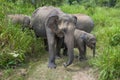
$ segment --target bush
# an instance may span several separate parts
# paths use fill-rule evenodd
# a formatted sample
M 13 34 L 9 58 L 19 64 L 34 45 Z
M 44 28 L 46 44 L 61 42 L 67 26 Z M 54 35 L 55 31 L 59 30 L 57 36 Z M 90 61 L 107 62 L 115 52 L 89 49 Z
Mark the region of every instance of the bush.
M 32 12 L 34 8 L 32 8 L 29 4 L 24 6 L 24 9 L 22 4 L 21 6 L 21 2 L 19 2 L 19 0 L 18 1 L 18 3 L 16 0 L 15 4 L 11 2 L 9 3 L 5 1 L 3 1 L 0 7 L 1 12 L 0 17 L 0 68 L 7 68 L 16 66 L 21 64 L 24 63 L 27 57 L 29 55 L 33 54 L 33 46 L 31 45 L 35 45 L 34 48 L 35 48 L 34 52 L 35 52 L 39 53 L 35 55 L 37 55 L 43 51 L 44 51 L 44 47 L 42 41 L 43 40 L 38 40 L 38 42 L 35 38 L 33 31 L 32 32 L 28 30 L 27 30 L 24 32 L 21 31 L 21 25 L 14 25 L 9 22 L 8 21 L 6 17 L 7 14 L 24 14 L 28 15 L 32 14 Z M 36 44 L 37 41 L 37 46 Z M 26 55 L 27 54 L 28 52 L 28 55 Z
M 120 53 L 119 55 L 120 51 L 119 48 L 120 46 L 115 46 L 117 47 L 106 47 L 103 52 L 103 53 L 98 56 L 100 57 L 98 57 L 94 60 L 93 60 L 92 64 L 99 68 L 99 80 L 118 80 L 120 77 L 120 57 L 119 59 Z
M 7 68 L 16 66 L 21 63 L 24 63 L 26 59 L 27 55 L 26 57 L 26 54 L 29 53 L 28 55 L 34 54 L 34 55 L 38 55 L 44 51 L 44 44 L 42 39 L 37 39 L 36 41 L 35 36 L 33 32 L 32 33 L 28 30 L 27 30 L 24 32 L 23 33 L 20 27 L 22 26 L 16 25 L 16 26 L 9 23 L 8 22 L 8 26 L 6 28 L 5 25 L 3 29 L 1 26 L 2 30 L 0 29 L 1 34 L 0 35 L 0 52 L 1 50 L 0 55 L 0 68 Z M 38 54 L 35 54 L 36 52 Z M 34 51 L 33 49 L 34 47 Z
M 12 65 L 17 64 L 19 62 L 23 62 L 25 57 L 24 58 L 24 54 L 30 46 L 31 42 L 32 42 L 32 38 L 31 36 L 26 34 L 24 31 L 24 33 L 20 30 L 22 29 L 16 28 L 19 26 L 14 26 L 9 24 L 5 29 L 3 29 L 1 34 L 0 35 L 0 46 L 1 44 L 0 49 L 1 53 L 0 54 L 0 60 L 1 58 L 0 63 L 0 67 L 4 68 L 9 66 Z

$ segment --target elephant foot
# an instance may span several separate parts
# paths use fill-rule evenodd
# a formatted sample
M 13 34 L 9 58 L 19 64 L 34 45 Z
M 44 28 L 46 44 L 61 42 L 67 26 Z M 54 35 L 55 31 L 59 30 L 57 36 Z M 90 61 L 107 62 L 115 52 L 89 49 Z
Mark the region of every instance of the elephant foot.
M 48 66 L 48 68 L 53 69 L 57 68 L 56 67 L 56 64 L 52 63 L 49 63 Z

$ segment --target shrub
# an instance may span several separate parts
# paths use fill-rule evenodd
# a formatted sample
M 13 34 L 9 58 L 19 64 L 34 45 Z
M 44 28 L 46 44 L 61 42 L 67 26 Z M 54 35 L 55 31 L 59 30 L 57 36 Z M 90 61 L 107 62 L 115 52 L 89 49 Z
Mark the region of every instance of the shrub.
M 28 55 L 30 55 L 30 53 L 36 55 L 38 55 L 44 51 L 44 45 L 42 41 L 44 40 L 40 39 L 36 39 L 38 40 L 34 39 L 36 38 L 33 32 L 34 31 L 30 32 L 31 31 L 27 30 L 24 32 L 23 33 L 19 25 L 16 25 L 16 26 L 9 23 L 8 22 L 8 26 L 7 27 L 2 24 L 5 27 L 0 27 L 3 29 L 0 29 L 1 34 L 0 35 L 0 52 L 1 50 L 0 55 L 0 68 L 7 68 L 15 66 L 21 63 L 24 63 L 26 59 L 27 55 L 26 57 L 26 54 L 29 53 Z M 34 47 L 34 52 L 33 50 Z M 35 54 L 36 53 L 38 54 Z
M 21 26 L 19 25 L 14 25 L 9 22 L 8 21 L 6 17 L 7 14 L 25 14 L 25 13 L 29 15 L 32 14 L 29 12 L 32 12 L 34 8 L 31 7 L 31 5 L 25 5 L 23 9 L 23 6 L 19 1 L 15 3 L 16 4 L 10 2 L 10 3 L 7 2 L 3 0 L 3 1 L 0 7 L 1 12 L 0 17 L 0 68 L 6 68 L 13 67 L 25 62 L 27 56 L 26 55 L 27 53 L 31 53 L 32 55 L 32 51 L 33 45 L 32 47 L 33 43 L 35 46 L 34 45 L 35 49 L 35 52 L 39 53 L 43 53 L 41 52 L 44 51 L 44 47 L 42 43 L 41 44 L 42 40 L 36 41 L 33 31 L 32 30 L 32 34 L 31 31 L 27 30 L 24 32 L 21 31 Z M 38 42 L 37 45 L 35 43 Z M 37 52 L 38 51 L 40 52 Z
M 120 57 L 119 59 L 120 53 L 119 55 L 120 51 L 119 48 L 120 46 L 115 46 L 117 47 L 106 47 L 103 52 L 103 53 L 98 56 L 100 57 L 98 57 L 94 60 L 93 60 L 92 64 L 96 66 L 97 68 L 98 66 L 99 72 L 99 80 L 118 80 L 120 77 Z
M 1 58 L 0 63 L 0 67 L 4 68 L 9 66 L 12 65 L 17 64 L 19 62 L 23 62 L 24 60 L 24 54 L 27 50 L 32 41 L 32 38 L 29 34 L 28 36 L 25 32 L 23 33 L 19 28 L 15 28 L 19 26 L 15 26 L 8 24 L 10 25 L 6 27 L 8 28 L 4 28 L 6 29 L 1 31 L 3 32 L 0 34 L 0 46 L 1 44 L 0 49 L 1 53 L 0 54 L 0 60 Z

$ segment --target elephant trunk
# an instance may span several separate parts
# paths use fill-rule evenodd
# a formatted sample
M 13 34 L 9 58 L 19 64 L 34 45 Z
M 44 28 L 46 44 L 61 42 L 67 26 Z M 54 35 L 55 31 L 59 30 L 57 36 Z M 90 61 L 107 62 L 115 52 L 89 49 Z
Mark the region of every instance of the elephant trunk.
M 68 60 L 65 64 L 64 62 L 64 67 L 66 67 L 72 64 L 72 63 L 74 59 L 74 37 L 70 36 L 65 36 L 65 43 L 68 50 L 67 49 Z
M 67 52 L 69 57 L 68 62 L 64 63 L 64 67 L 66 67 L 72 64 L 72 63 L 74 59 L 73 49 L 71 52 L 68 48 L 68 52 Z
M 93 57 L 95 57 L 95 54 L 96 44 L 93 49 Z

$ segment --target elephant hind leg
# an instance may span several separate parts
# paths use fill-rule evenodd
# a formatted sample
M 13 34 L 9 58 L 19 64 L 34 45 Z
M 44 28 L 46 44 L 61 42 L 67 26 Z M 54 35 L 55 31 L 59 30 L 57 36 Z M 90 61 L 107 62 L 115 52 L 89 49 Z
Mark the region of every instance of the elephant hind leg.
M 47 39 L 44 39 L 45 50 L 48 51 L 48 44 Z
M 57 39 L 56 52 L 56 58 L 61 58 L 60 51 L 62 47 L 62 45 L 64 41 L 64 40 L 65 39 L 56 37 Z
M 64 42 L 63 53 L 63 55 L 66 56 L 68 56 L 67 51 L 67 47 Z

